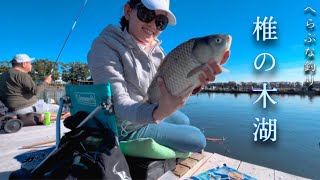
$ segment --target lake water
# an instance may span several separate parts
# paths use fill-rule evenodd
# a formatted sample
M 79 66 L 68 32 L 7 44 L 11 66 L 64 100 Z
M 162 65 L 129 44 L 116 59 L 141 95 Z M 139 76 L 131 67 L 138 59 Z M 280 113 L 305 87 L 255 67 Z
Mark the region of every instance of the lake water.
M 280 95 L 270 95 L 278 104 L 273 105 L 270 101 L 267 104 L 267 108 L 263 110 L 262 99 L 256 104 L 252 103 L 257 100 L 260 94 L 233 94 L 211 93 L 201 93 L 191 97 L 181 111 L 188 115 L 191 121 L 191 124 L 201 129 L 204 133 L 206 137 L 223 137 L 227 138 L 223 144 L 207 141 L 206 151 L 220 154 L 243 161 L 271 168 L 292 174 L 315 179 L 320 179 L 320 96 Z M 277 119 L 277 140 L 273 142 L 269 140 L 265 142 L 255 142 L 253 133 L 257 130 L 253 124 L 259 124 L 255 118 L 259 118 L 260 122 L 263 117 L 270 119 Z

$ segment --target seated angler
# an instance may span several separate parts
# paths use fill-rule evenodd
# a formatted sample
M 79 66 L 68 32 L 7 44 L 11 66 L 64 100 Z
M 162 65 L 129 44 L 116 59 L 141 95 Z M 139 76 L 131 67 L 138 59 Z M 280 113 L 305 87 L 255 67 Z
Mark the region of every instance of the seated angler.
M 29 113 L 34 112 L 41 114 L 45 111 L 49 109 L 54 113 L 58 112 L 59 106 L 54 104 L 47 104 L 42 101 L 39 101 L 36 95 L 42 92 L 50 84 L 52 80 L 50 75 L 46 76 L 44 80 L 40 85 L 36 85 L 28 73 L 32 71 L 32 66 L 31 61 L 35 59 L 30 57 L 26 54 L 18 54 L 13 57 L 12 62 L 12 68 L 1 74 L 0 79 L 0 100 L 6 105 L 10 112 L 17 114 L 25 114 Z M 45 108 L 42 106 L 46 106 Z

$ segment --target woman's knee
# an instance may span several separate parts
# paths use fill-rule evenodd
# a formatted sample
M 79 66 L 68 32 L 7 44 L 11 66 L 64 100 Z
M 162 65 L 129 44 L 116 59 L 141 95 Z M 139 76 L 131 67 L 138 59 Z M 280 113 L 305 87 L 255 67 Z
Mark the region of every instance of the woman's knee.
M 189 133 L 186 134 L 186 137 L 185 137 L 188 142 L 188 148 L 190 152 L 199 152 L 205 148 L 206 146 L 206 140 L 204 135 L 198 128 L 194 127 L 193 126 L 193 130 Z
M 188 125 L 190 124 L 190 120 L 189 120 L 188 116 L 187 116 L 183 113 L 181 111 L 177 111 L 175 112 L 166 119 L 165 122 L 173 124 L 182 125 Z

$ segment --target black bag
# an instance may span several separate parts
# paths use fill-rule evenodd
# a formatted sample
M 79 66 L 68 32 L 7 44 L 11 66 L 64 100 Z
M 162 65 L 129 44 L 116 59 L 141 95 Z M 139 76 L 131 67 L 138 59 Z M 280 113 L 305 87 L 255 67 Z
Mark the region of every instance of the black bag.
M 48 159 L 47 168 L 45 164 L 44 167 L 34 172 L 34 176 L 41 178 L 57 178 L 61 179 L 65 178 L 67 179 L 72 178 L 89 179 L 129 179 L 130 177 L 129 169 L 126 160 L 116 144 L 115 134 L 111 130 L 107 129 L 83 128 L 78 128 L 66 134 L 62 139 L 57 152 L 51 156 L 51 160 Z
M 84 111 L 79 111 L 77 112 L 73 115 L 66 118 L 63 122 L 65 127 L 66 127 L 71 130 L 75 129 L 88 115 L 88 113 Z M 101 122 L 99 121 L 93 117 L 94 118 L 90 121 L 95 120 L 96 124 L 97 123 Z M 100 127 L 104 127 L 102 126 L 104 125 L 100 124 L 99 123 Z
M 33 112 L 25 114 L 17 114 L 18 119 L 19 119 L 23 122 L 23 126 L 27 126 L 42 125 L 44 124 L 42 120 L 41 121 L 42 117 L 41 114 Z
M 132 178 L 134 179 L 138 179 L 155 180 L 159 178 L 168 171 L 171 170 L 171 171 L 175 169 L 176 165 L 182 160 L 180 159 L 175 159 L 177 158 L 169 159 L 160 159 L 162 160 L 157 159 L 141 158 L 137 157 L 125 156 L 126 159 L 130 169 L 130 173 Z
M 111 130 L 107 129 L 81 128 L 76 128 L 63 136 L 59 145 L 59 148 L 52 153 L 41 165 L 34 170 L 31 174 L 17 177 L 18 172 L 14 173 L 10 176 L 10 179 L 22 178 L 29 177 L 39 179 L 131 179 L 129 168 L 124 156 L 121 152 L 116 144 L 115 134 Z
M 0 100 L 0 115 L 3 116 L 7 114 L 8 113 L 8 109 L 4 103 Z
M 23 126 L 43 125 L 43 122 L 41 120 L 41 114 L 33 112 L 25 114 L 18 114 L 16 115 L 12 113 L 13 114 L 9 116 L 12 118 L 17 118 L 21 120 L 23 124 Z M 2 101 L 0 99 L 0 116 L 3 116 L 7 114 L 8 113 L 8 109 Z

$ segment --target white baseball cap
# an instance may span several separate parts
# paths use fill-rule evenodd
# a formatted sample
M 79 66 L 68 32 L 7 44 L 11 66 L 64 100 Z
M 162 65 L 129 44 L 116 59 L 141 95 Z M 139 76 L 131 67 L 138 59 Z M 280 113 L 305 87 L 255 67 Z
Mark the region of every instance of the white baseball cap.
M 31 58 L 26 54 L 16 54 L 13 58 L 12 62 L 13 61 L 14 61 L 18 63 L 29 62 L 33 61 L 35 58 Z
M 141 1 L 145 7 L 151 10 L 162 10 L 167 12 L 168 13 L 167 15 L 169 22 L 170 25 L 176 25 L 176 19 L 173 13 L 169 10 L 170 0 L 141 0 Z

